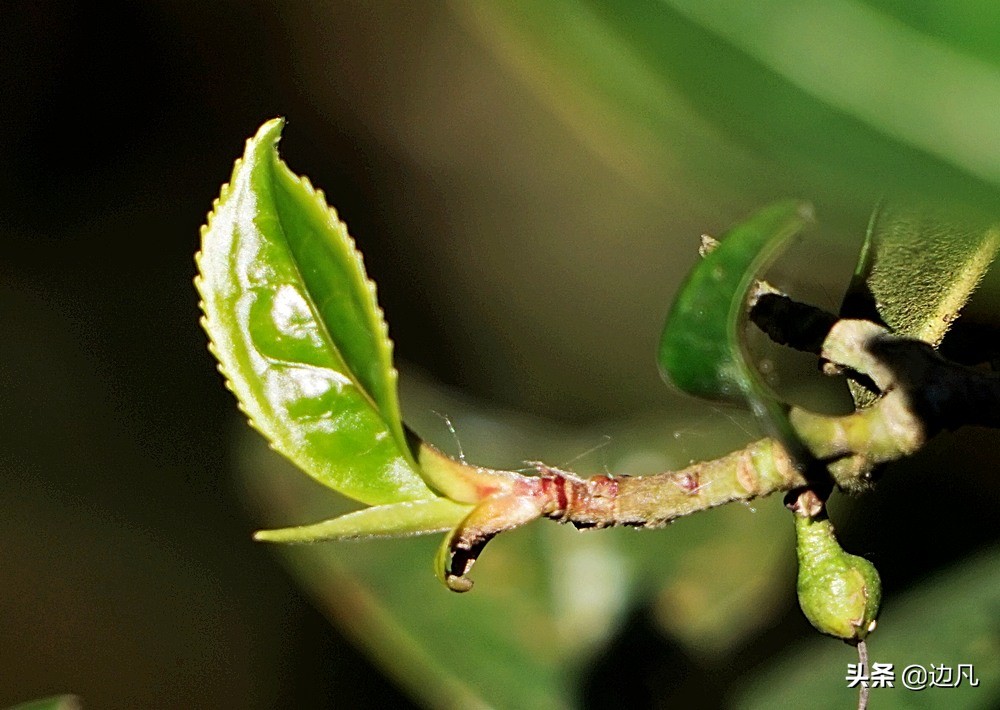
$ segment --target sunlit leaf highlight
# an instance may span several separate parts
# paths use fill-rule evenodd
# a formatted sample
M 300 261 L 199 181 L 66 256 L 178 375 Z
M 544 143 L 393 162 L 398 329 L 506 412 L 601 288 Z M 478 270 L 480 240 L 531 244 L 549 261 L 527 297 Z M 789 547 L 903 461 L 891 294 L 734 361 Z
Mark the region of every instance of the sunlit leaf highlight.
M 319 191 L 290 171 L 278 156 L 277 145 L 285 121 L 274 119 L 264 124 L 248 144 L 203 229 L 196 284 L 202 299 L 203 323 L 228 385 L 253 424 L 275 448 L 324 485 L 372 505 L 435 497 L 419 474 L 402 426 L 386 326 L 360 257 L 346 229 Z

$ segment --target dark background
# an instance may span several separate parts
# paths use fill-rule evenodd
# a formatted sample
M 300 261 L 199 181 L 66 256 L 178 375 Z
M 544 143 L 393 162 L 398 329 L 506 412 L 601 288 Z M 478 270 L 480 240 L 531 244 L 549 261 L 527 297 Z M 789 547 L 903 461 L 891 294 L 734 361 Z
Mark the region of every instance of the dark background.
M 247 138 L 265 118 L 281 114 L 290 119 L 289 159 L 330 191 L 351 223 L 383 244 L 363 244 L 374 272 L 407 267 L 389 251 L 392 220 L 381 215 L 413 170 L 366 129 L 350 95 L 371 82 L 385 81 L 403 48 L 360 3 L 322 20 L 341 70 L 320 76 L 298 62 L 297 34 L 312 21 L 306 3 L 297 3 L 297 26 L 289 26 L 278 7 L 257 3 L 142 3 L 6 2 L 0 12 L 0 167 L 2 367 L 2 485 L 0 497 L 0 706 L 55 692 L 77 692 L 90 707 L 317 707 L 401 700 L 301 597 L 269 551 L 250 542 L 252 528 L 229 479 L 227 441 L 239 417 L 205 347 L 192 282 L 199 227 Z M 403 323 L 427 307 L 416 288 L 384 286 L 383 294 L 394 299 L 393 318 Z M 331 119 L 315 104 L 316 87 L 344 98 Z M 433 20 L 430 7 L 412 8 L 404 19 L 413 31 Z M 429 355 L 419 335 L 400 349 L 415 360 Z M 386 88 L 371 84 L 370 91 L 385 101 Z
M 757 204 L 759 184 L 699 195 L 679 187 L 666 197 L 636 189 L 594 156 L 447 7 L 435 3 L 179 2 L 66 2 L 6 2 L 0 10 L 0 316 L 4 325 L 0 348 L 0 475 L 0 705 L 57 692 L 79 692 L 90 707 L 336 707 L 407 703 L 303 598 L 270 552 L 249 540 L 256 524 L 232 482 L 229 443 L 241 419 L 207 352 L 192 282 L 199 227 L 247 138 L 267 117 L 288 117 L 281 153 L 289 164 L 324 189 L 355 235 L 380 294 L 401 361 L 472 397 L 569 423 L 604 420 L 671 404 L 651 362 L 659 324 L 701 232 L 717 230 Z M 888 589 L 903 587 L 937 565 L 997 536 L 988 519 L 999 491 L 949 482 L 934 495 L 966 504 L 962 516 L 941 513 L 904 540 L 885 521 L 874 524 L 885 535 L 862 543 L 882 554 Z M 790 278 L 825 307 L 835 308 L 856 254 L 823 234 L 848 232 L 858 244 L 868 206 L 834 213 L 809 258 L 823 273 Z M 649 673 L 679 663 L 639 618 L 610 652 L 642 657 Z M 928 472 L 959 462 L 965 451 L 996 446 L 986 434 L 976 433 L 963 444 L 950 438 L 921 460 Z M 896 487 L 871 504 L 870 519 L 884 521 L 920 503 L 912 487 Z M 594 703 L 614 704 L 613 684 L 593 687 Z M 935 549 L 936 535 L 961 520 L 962 532 Z M 989 464 L 969 455 L 964 463 L 985 478 Z

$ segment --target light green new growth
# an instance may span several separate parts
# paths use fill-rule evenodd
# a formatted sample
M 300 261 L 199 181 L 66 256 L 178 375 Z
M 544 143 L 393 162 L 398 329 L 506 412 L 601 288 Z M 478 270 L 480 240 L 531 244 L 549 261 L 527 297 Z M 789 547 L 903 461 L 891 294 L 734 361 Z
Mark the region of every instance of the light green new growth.
M 289 170 L 276 154 L 283 121 L 265 122 L 236 165 L 203 231 L 196 283 L 213 354 L 243 410 L 272 446 L 324 485 L 370 506 L 318 523 L 257 532 L 258 541 L 291 542 L 402 536 L 447 531 L 435 561 L 436 573 L 455 592 L 472 588 L 469 570 L 492 537 L 543 517 L 589 529 L 613 526 L 659 527 L 679 517 L 720 505 L 788 490 L 812 504 L 795 508 L 799 563 L 798 594 L 803 611 L 818 630 L 857 643 L 874 629 L 881 584 L 872 564 L 840 549 L 822 505 L 832 486 L 859 491 L 870 486 L 874 467 L 914 453 L 941 427 L 1000 420 L 982 395 L 978 413 L 968 394 L 1000 390 L 997 376 L 947 362 L 914 337 L 937 345 L 1000 248 L 1000 229 L 962 230 L 926 211 L 882 210 L 872 224 L 852 289 L 856 304 L 875 309 L 890 328 L 865 319 L 812 317 L 808 348 L 835 368 L 865 376 L 884 395 L 871 406 L 837 418 L 787 406 L 762 381 L 746 351 L 744 332 L 750 308 L 763 309 L 763 296 L 747 299 L 758 277 L 785 244 L 813 219 L 808 204 L 789 200 L 767 206 L 731 229 L 692 271 L 674 302 L 660 341 L 659 364 L 665 377 L 683 390 L 705 397 L 748 403 L 773 435 L 713 460 L 650 476 L 599 475 L 587 479 L 538 463 L 534 475 L 478 467 L 451 459 L 426 443 L 412 441 L 402 423 L 387 327 L 354 243 L 321 193 Z
M 452 529 L 464 519 L 472 509 L 472 505 L 457 503 L 445 498 L 435 498 L 419 501 L 408 501 L 366 508 L 321 522 L 301 526 L 270 530 L 262 530 L 255 533 L 254 539 L 269 542 L 311 542 L 362 538 L 393 537 L 442 532 Z
M 658 359 L 663 378 L 685 392 L 710 399 L 749 404 L 768 432 L 776 437 L 796 459 L 805 459 L 805 454 L 787 418 L 786 409 L 760 376 L 746 351 L 744 333 L 747 321 L 748 297 L 760 273 L 768 267 L 793 238 L 814 220 L 812 205 L 800 201 L 786 200 L 765 207 L 732 228 L 709 248 L 702 248 L 703 258 L 688 275 L 670 309 L 660 341 Z
M 196 281 L 213 354 L 246 415 L 273 446 L 323 484 L 368 505 L 434 498 L 423 480 L 405 440 L 396 393 L 396 379 L 386 327 L 359 255 L 345 228 L 321 194 L 287 168 L 276 152 L 284 120 L 276 119 L 266 122 L 248 143 L 202 232 L 202 249 L 196 259 L 200 273 Z

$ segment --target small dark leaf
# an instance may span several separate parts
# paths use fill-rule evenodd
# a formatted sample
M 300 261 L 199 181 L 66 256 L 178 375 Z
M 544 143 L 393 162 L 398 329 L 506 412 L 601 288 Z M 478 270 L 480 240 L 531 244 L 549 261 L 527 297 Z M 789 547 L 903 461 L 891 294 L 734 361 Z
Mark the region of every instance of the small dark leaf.
M 749 402 L 753 409 L 784 442 L 790 444 L 795 440 L 784 413 L 749 361 L 744 351 L 743 337 L 747 314 L 747 297 L 757 277 L 777 255 L 790 237 L 795 235 L 812 220 L 811 208 L 806 204 L 794 201 L 784 201 L 764 208 L 725 234 L 716 247 L 706 254 L 687 277 L 669 313 L 660 342 L 659 363 L 664 378 L 685 392 L 710 399 L 735 403 Z

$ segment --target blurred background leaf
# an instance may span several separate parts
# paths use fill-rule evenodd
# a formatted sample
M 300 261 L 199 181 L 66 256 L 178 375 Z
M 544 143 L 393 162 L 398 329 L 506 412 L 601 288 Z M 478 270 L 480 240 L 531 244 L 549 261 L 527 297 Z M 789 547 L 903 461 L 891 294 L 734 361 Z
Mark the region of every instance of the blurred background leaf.
M 788 521 L 777 499 L 751 511 L 737 505 L 679 522 L 668 531 L 583 531 L 539 523 L 494 541 L 477 567 L 475 591 L 465 596 L 444 595 L 431 567 L 438 536 L 401 540 L 283 547 L 281 554 L 331 620 L 346 627 L 357 642 L 416 697 L 434 707 L 576 707 L 582 702 L 582 680 L 593 671 L 597 655 L 619 632 L 629 616 L 652 604 L 657 625 L 691 654 L 709 657 L 727 650 L 774 618 L 787 581 Z M 679 465 L 669 420 L 630 424 L 626 451 L 615 434 L 599 435 L 483 409 L 409 377 L 403 400 L 415 412 L 447 411 L 458 425 L 462 449 L 468 460 L 509 467 L 525 466 L 511 455 L 529 445 L 552 461 L 566 461 L 571 452 L 585 453 L 572 464 L 578 470 L 617 471 L 625 464 L 634 472 L 650 473 Z M 239 462 L 249 494 L 264 515 L 280 519 L 311 519 L 349 510 L 344 501 L 316 487 L 248 431 Z M 738 442 L 742 431 L 728 418 L 718 417 L 698 428 L 716 446 L 723 440 Z M 425 415 L 416 417 L 420 428 L 441 428 Z
M 252 543 L 249 535 L 296 497 L 242 503 L 245 426 L 206 351 L 198 323 L 192 257 L 199 227 L 243 142 L 264 118 L 290 119 L 284 158 L 322 187 L 357 239 L 385 310 L 406 382 L 426 373 L 434 397 L 406 397 L 407 415 L 424 435 L 446 445 L 451 435 L 435 414 L 450 414 L 470 459 L 515 466 L 527 458 L 571 463 L 584 473 L 606 467 L 638 474 L 717 455 L 758 435 L 749 421 L 674 394 L 659 379 L 653 355 L 667 305 L 696 258 L 699 234 L 715 234 L 777 197 L 813 201 L 820 226 L 788 252 L 767 277 L 788 292 L 835 311 L 851 276 L 871 208 L 889 188 L 996 204 L 989 165 L 963 163 L 954 142 L 988 134 L 997 124 L 965 111 L 966 89 L 936 107 L 935 121 L 952 106 L 958 129 L 925 120 L 919 110 L 902 117 L 948 134 L 932 149 L 880 120 L 898 104 L 860 106 L 819 91 L 854 84 L 838 81 L 840 61 L 817 53 L 828 88 L 807 81 L 687 6 L 665 3 L 367 3 L 358 1 L 87 4 L 81 0 L 5 3 L 0 25 L 0 706 L 70 688 L 90 707 L 406 707 L 411 689 L 398 665 L 386 679 L 353 647 L 349 632 L 326 622 L 326 565 L 390 553 L 384 542 L 302 548 L 301 592 L 270 549 Z M 664 531 L 577 532 L 544 522 L 495 542 L 478 567 L 470 602 L 439 589 L 424 628 L 444 623 L 496 583 L 513 595 L 497 571 L 514 565 L 532 593 L 517 602 L 552 629 L 553 619 L 585 619 L 594 611 L 585 599 L 562 607 L 550 564 L 559 551 L 563 564 L 597 569 L 608 601 L 599 620 L 558 625 L 560 635 L 504 659 L 504 668 L 538 660 L 537 678 L 519 678 L 541 703 L 580 680 L 561 701 L 594 707 L 724 704 L 768 664 L 769 658 L 814 633 L 795 608 L 790 523 L 775 499 L 683 519 Z M 832 507 L 842 543 L 878 564 L 885 584 L 886 608 L 930 574 L 997 541 L 996 432 L 964 431 L 941 437 L 913 460 L 891 468 L 876 494 Z M 848 6 L 990 72 L 999 64 L 1000 11 L 991 2 L 902 2 Z M 753 342 L 772 385 L 797 401 L 838 412 L 850 402 L 843 388 L 816 381 L 813 359 Z M 775 38 L 787 26 L 788 52 L 818 39 L 801 29 L 815 5 L 778 15 L 759 5 L 753 36 Z M 1000 280 L 994 268 L 962 317 L 997 324 Z M 818 40 L 848 48 L 853 62 L 874 61 L 886 50 L 828 28 Z M 851 96 L 891 95 L 899 77 L 867 77 Z M 381 606 L 400 597 L 389 585 L 362 593 Z M 430 562 L 413 555 L 413 579 L 433 583 Z M 488 619 L 494 638 L 512 638 L 518 625 Z M 504 690 L 462 680 L 479 697 Z M 927 80 L 935 101 L 949 83 Z M 398 653 L 381 650 L 380 670 Z
M 82 706 L 77 696 L 69 695 L 60 695 L 24 702 L 8 708 L 8 710 L 81 710 Z
M 1000 648 L 1000 623 L 996 620 L 1000 604 L 1000 551 L 993 547 L 928 579 L 921 589 L 902 596 L 884 610 L 879 621 L 880 628 L 869 642 L 870 662 L 893 664 L 896 680 L 893 688 L 872 688 L 871 702 L 881 708 L 994 708 L 1000 700 L 1000 672 L 995 661 Z M 826 643 L 818 639 L 791 647 L 770 670 L 755 677 L 736 705 L 748 708 L 796 707 L 839 708 L 850 706 L 857 692 L 846 687 L 847 663 L 856 662 L 855 651 L 849 647 Z M 974 667 L 978 685 L 972 687 L 967 676 L 955 687 L 929 687 L 918 692 L 905 690 L 902 671 L 910 664 L 921 665 L 930 672 L 930 664 L 948 666 L 956 671 L 950 682 L 959 682 L 958 665 L 967 663 Z
M 690 177 L 686 163 L 699 160 L 712 164 L 717 153 L 730 153 L 725 139 L 741 143 L 750 154 L 778 166 L 796 182 L 791 192 L 805 189 L 817 199 L 869 199 L 872 193 L 916 190 L 922 194 L 993 198 L 1000 181 L 1000 156 L 980 147 L 997 144 L 1000 133 L 991 118 L 1000 99 L 1000 79 L 995 58 L 969 56 L 965 46 L 972 40 L 956 26 L 973 5 L 987 11 L 983 2 L 959 3 L 958 9 L 883 3 L 770 0 L 749 6 L 735 1 L 639 0 L 617 3 L 594 0 L 563 0 L 542 4 L 514 1 L 485 6 L 461 4 L 487 36 L 495 37 L 501 52 L 522 59 L 522 69 L 547 90 L 557 79 L 576 86 L 607 119 L 625 128 L 626 139 L 641 137 L 655 145 L 644 162 L 662 175 L 668 157 Z M 743 169 L 730 158 L 713 170 Z M 938 25 L 949 24 L 959 31 L 941 37 Z M 930 25 L 930 32 L 909 26 L 907 20 Z M 552 27 L 569 28 L 568 32 L 551 32 Z M 592 144 L 608 145 L 601 135 Z

